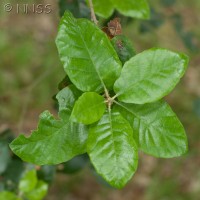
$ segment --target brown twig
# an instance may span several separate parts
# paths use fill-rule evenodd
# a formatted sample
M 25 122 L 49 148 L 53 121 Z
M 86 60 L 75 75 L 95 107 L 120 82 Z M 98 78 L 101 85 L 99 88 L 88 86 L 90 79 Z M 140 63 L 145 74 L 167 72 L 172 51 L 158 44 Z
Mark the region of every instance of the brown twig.
M 95 11 L 94 13 L 94 8 L 92 0 L 89 0 L 89 5 L 91 13 L 91 19 L 97 26 L 98 22 L 96 18 Z

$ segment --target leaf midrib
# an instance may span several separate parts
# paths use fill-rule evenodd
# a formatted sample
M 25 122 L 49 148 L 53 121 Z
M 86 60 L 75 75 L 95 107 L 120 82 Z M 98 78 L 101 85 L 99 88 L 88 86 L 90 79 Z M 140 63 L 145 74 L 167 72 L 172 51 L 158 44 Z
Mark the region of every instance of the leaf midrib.
M 119 102 L 117 102 L 115 101 L 116 104 L 120 106 L 124 109 L 126 110 L 137 118 L 138 120 L 143 121 L 144 121 L 145 125 L 148 126 L 149 126 L 149 124 L 146 120 L 142 119 L 140 118 L 142 117 L 140 117 L 135 113 L 131 110 L 131 111 L 126 107 Z
M 82 34 L 80 34 L 80 36 L 83 42 L 89 57 L 94 68 L 97 75 L 98 76 L 101 83 L 104 89 L 106 88 L 105 84 L 104 84 L 103 80 L 100 75 L 97 69 L 96 68 L 92 58 L 90 54 L 89 48 L 88 48 L 86 43 Z M 81 33 L 81 29 L 79 25 L 79 24 L 77 19 L 77 27 L 80 33 Z M 96 30 L 94 30 L 92 35 L 93 35 Z M 95 27 L 94 27 L 95 29 L 97 28 Z
M 154 126 L 152 122 L 152 125 L 149 125 L 151 124 L 147 121 L 143 119 L 131 110 L 131 112 L 129 109 L 118 102 L 115 104 L 117 104 L 126 110 L 133 115 L 140 121 L 142 121 L 145 126 L 146 129 L 149 130 L 150 130 L 152 126 L 155 130 L 156 129 L 158 128 Z M 138 133 L 140 133 L 139 130 Z
M 151 128 L 153 128 L 157 130 L 159 130 L 159 134 L 160 133 L 165 137 L 170 135 L 167 135 L 162 134 L 162 130 L 161 132 L 160 129 L 160 127 L 155 127 L 153 123 L 154 122 L 149 122 L 146 120 L 145 120 L 139 116 L 131 110 L 131 111 L 125 106 L 124 106 L 118 102 L 114 102 L 117 104 L 122 107 L 122 108 L 126 110 L 130 113 L 136 117 L 134 118 L 136 118 L 144 124 L 146 129 L 150 131 L 151 131 Z M 175 137 L 180 137 L 177 135 L 176 134 Z M 174 117 L 173 115 L 171 116 L 167 116 L 170 117 Z M 171 136 L 175 136 L 173 135 L 172 135 Z
M 126 92 L 130 90 L 131 88 L 136 86 L 136 85 L 141 83 L 144 79 L 144 78 L 142 79 L 143 78 L 140 79 L 136 82 L 132 84 L 128 87 L 126 87 L 123 91 L 122 89 L 120 93 L 119 91 L 116 95 L 118 98 L 121 94 L 122 95 Z M 153 77 L 157 74 L 159 75 L 162 70 L 162 67 L 159 71 L 154 71 L 156 72 L 152 74 L 148 74 L 145 78 L 147 81 L 148 80 Z M 174 63 L 172 64 L 174 65 L 180 62 L 181 61 L 178 61 Z M 153 62 L 150 64 L 153 65 Z
M 114 153 L 115 161 L 115 167 L 116 169 L 116 166 L 119 171 L 117 172 L 121 171 L 121 168 L 117 165 L 116 164 L 118 159 L 116 153 L 117 155 L 116 151 L 117 153 L 114 140 L 113 130 L 112 119 L 112 114 L 110 109 L 108 113 L 109 117 L 109 121 L 111 129 L 112 144 L 112 145 L 114 149 L 115 155 Z

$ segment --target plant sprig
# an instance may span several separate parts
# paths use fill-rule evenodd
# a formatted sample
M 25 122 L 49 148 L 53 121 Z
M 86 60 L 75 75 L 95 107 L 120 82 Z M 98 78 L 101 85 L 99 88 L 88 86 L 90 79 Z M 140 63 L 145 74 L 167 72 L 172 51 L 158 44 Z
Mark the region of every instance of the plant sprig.
M 188 148 L 186 135 L 183 126 L 167 103 L 161 100 L 164 96 L 168 95 L 180 80 L 186 70 L 188 62 L 188 57 L 183 54 L 173 52 L 165 49 L 153 48 L 137 54 L 130 58 L 130 54 L 126 54 L 126 61 L 122 59 L 123 53 L 117 54 L 115 44 L 114 47 L 106 34 L 93 23 L 85 19 L 75 19 L 70 12 L 66 12 L 61 21 L 56 42 L 61 60 L 65 71 L 69 77 L 72 84 L 59 92 L 56 97 L 59 104 L 59 120 L 55 119 L 47 110 L 40 117 L 38 129 L 34 131 L 31 136 L 27 138 L 22 135 L 13 141 L 10 146 L 14 153 L 24 160 L 38 165 L 51 164 L 56 164 L 67 161 L 77 155 L 87 152 L 93 165 L 98 173 L 110 184 L 114 187 L 121 188 L 129 181 L 137 169 L 138 161 L 138 150 L 142 150 L 146 153 L 157 157 L 170 158 L 182 155 L 186 153 Z

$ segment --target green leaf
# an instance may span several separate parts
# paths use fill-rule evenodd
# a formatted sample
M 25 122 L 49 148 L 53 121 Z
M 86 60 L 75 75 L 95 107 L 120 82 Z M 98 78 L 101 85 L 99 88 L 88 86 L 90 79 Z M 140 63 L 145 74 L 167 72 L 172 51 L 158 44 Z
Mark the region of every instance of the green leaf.
M 86 92 L 76 101 L 71 117 L 74 122 L 79 122 L 85 124 L 91 124 L 97 121 L 101 118 L 104 113 L 106 109 L 106 105 L 104 101 L 105 101 L 103 97 L 94 92 Z
M 147 2 L 147 0 L 115 0 L 111 0 L 113 3 L 116 9 L 121 13 L 126 16 L 138 18 L 147 19 L 150 17 L 150 10 L 149 6 Z
M 0 200 L 23 200 L 21 198 L 17 197 L 14 193 L 7 191 L 2 191 L 4 192 L 0 192 Z
M 61 21 L 56 42 L 60 57 L 65 69 L 70 79 L 77 88 L 83 91 L 103 92 L 104 88 L 112 89 L 113 85 L 115 81 L 119 76 L 121 72 L 121 63 L 118 57 L 107 36 L 94 24 L 88 20 L 84 19 L 75 19 L 70 12 L 66 12 L 64 16 Z
M 52 183 L 55 177 L 56 173 L 56 166 L 54 165 L 45 165 L 43 166 L 40 167 L 40 170 L 37 171 L 37 175 L 38 179 L 40 179 L 48 183 Z
M 90 11 L 85 2 L 85 0 L 59 0 L 60 16 L 64 16 L 62 15 L 64 14 L 66 10 L 68 10 L 73 13 L 75 17 L 79 18 L 81 17 L 86 18 L 90 18 Z
M 125 36 L 123 35 L 118 35 L 114 37 L 111 41 L 111 42 L 117 53 L 122 63 L 123 64 L 131 58 L 136 55 L 135 49 L 133 47 L 130 40 Z
M 48 189 L 48 184 L 42 181 L 38 181 L 36 187 L 31 191 L 27 193 L 25 193 L 25 197 L 26 196 L 28 200 L 40 200 L 44 199 L 45 195 L 46 196 Z
M 139 148 L 146 153 L 157 157 L 168 158 L 176 157 L 186 153 L 188 149 L 187 137 L 185 133 L 184 129 L 181 123 L 177 117 L 168 104 L 162 101 L 153 103 L 141 105 L 137 105 L 121 103 L 118 103 L 118 106 L 115 106 L 114 110 L 119 111 L 123 116 L 123 117 L 129 121 L 133 129 L 134 134 L 134 138 L 136 139 L 139 144 Z
M 120 113 L 116 112 L 108 113 L 104 114 L 101 120 L 97 123 L 91 126 L 89 133 L 87 146 L 89 155 L 92 162 L 96 170 L 108 183 L 114 187 L 118 188 L 122 188 L 132 177 L 136 170 L 138 161 L 138 157 L 137 146 L 133 138 L 133 133 L 132 129 L 127 121 L 122 117 Z
M 59 112 L 60 120 L 56 120 L 48 111 L 43 112 L 40 117 L 39 125 L 37 130 L 33 132 L 31 136 L 27 138 L 23 135 L 21 135 L 13 141 L 10 145 L 11 150 L 22 159 L 27 162 L 31 162 L 38 165 L 58 164 L 62 162 L 66 162 L 78 154 L 82 154 L 86 152 L 86 144 L 87 136 L 88 132 L 87 127 L 81 124 L 74 123 L 69 120 L 71 114 L 72 108 L 76 100 L 82 93 L 72 85 L 66 88 L 65 88 L 58 93 L 56 97 L 59 103 Z M 76 146 L 76 148 L 73 147 Z
M 150 15 L 150 9 L 148 4 L 146 0 L 139 0 L 141 1 L 133 0 L 123 0 L 125 1 L 117 0 L 93 0 L 94 10 L 97 15 L 104 18 L 108 18 L 109 17 L 113 14 L 114 10 L 115 9 L 116 9 L 121 13 L 126 16 L 133 17 L 137 18 L 148 19 Z
M 72 174 L 76 173 L 84 168 L 88 163 L 88 158 L 87 154 L 84 154 L 77 156 L 72 159 L 69 161 L 61 164 L 61 168 L 58 168 L 59 171 L 57 172 L 68 174 Z
M 124 64 L 120 78 L 115 82 L 114 89 L 117 95 L 119 100 L 126 103 L 131 103 L 142 104 L 147 103 L 154 102 L 169 94 L 179 81 L 184 74 L 188 63 L 188 57 L 182 54 L 175 53 L 165 49 L 160 49 L 152 48 L 154 49 L 147 50 L 135 56 Z
M 37 179 L 36 170 L 29 170 L 31 171 L 26 171 L 24 175 L 20 181 L 19 184 L 19 190 L 22 192 L 28 192 L 32 191 L 35 187 L 37 183 Z
M 67 114 L 65 115 L 65 119 L 56 120 L 47 110 L 41 114 L 39 123 L 38 130 L 34 131 L 31 136 L 27 138 L 23 135 L 21 135 L 13 141 L 10 145 L 10 147 L 15 154 L 20 157 L 24 161 L 33 163 L 38 165 L 53 164 L 57 164 L 68 161 L 75 156 L 86 152 L 87 129 L 84 125 L 71 122 L 67 116 Z
M 96 14 L 101 17 L 106 18 L 108 18 L 113 14 L 114 10 L 114 6 L 111 0 L 93 0 L 93 4 L 95 13 Z M 88 3 L 88 0 L 87 1 Z
M 8 143 L 4 140 L 0 140 L 0 174 L 4 173 L 11 159 L 11 156 L 10 151 L 8 145 Z
M 69 1 L 63 0 L 59 0 L 59 12 L 61 17 L 65 12 L 66 10 L 70 10 L 73 14 L 74 12 L 74 14 L 79 12 L 79 7 L 78 0 Z
M 69 86 L 63 89 L 56 95 L 56 99 L 58 100 L 59 106 L 59 115 L 61 118 L 65 118 L 65 116 L 67 113 L 71 113 L 76 100 L 81 96 L 82 92 L 77 89 L 74 85 L 69 85 Z
M 17 157 L 13 157 L 11 161 L 7 167 L 6 170 L 3 174 L 4 182 L 10 183 L 9 186 L 9 190 L 12 189 L 10 190 L 16 189 L 16 187 L 18 184 L 25 169 L 24 163 Z
M 19 191 L 23 193 L 27 198 L 29 200 L 42 200 L 45 196 L 47 193 L 48 188 L 48 184 L 42 181 L 38 181 L 37 176 L 36 170 L 34 169 L 32 170 L 26 171 L 26 172 L 22 178 L 19 183 Z

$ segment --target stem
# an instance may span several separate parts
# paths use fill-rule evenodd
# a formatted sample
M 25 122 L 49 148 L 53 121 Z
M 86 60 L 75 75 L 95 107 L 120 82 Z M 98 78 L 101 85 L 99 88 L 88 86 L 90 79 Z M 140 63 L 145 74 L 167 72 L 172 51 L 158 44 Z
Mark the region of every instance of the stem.
M 105 96 L 107 99 L 110 98 L 109 93 L 106 87 L 104 87 L 105 95 Z
M 91 13 L 91 19 L 97 26 L 98 22 L 96 18 L 95 11 L 94 13 L 94 8 L 92 0 L 89 0 L 89 5 Z
M 117 94 L 111 98 L 113 101 L 120 95 Z

